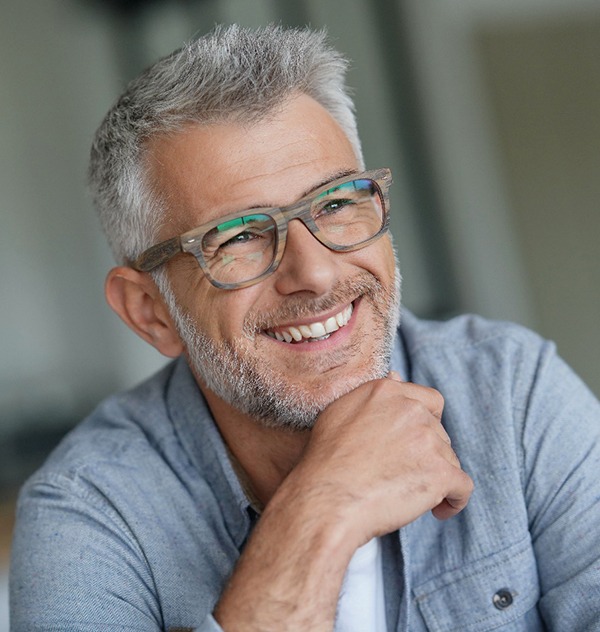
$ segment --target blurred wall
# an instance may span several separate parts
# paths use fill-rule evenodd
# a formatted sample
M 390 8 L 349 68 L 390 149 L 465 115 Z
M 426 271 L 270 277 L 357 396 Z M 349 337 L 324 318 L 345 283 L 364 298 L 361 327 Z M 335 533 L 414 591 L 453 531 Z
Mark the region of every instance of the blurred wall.
M 596 392 L 600 395 L 600 250 L 597 244 L 600 233 L 599 187 L 600 159 L 600 126 L 598 116 L 600 101 L 600 3 L 595 0 L 402 0 L 425 121 L 425 137 L 432 160 L 433 183 L 441 190 L 440 216 L 445 223 L 453 261 L 459 277 L 458 293 L 462 307 L 494 317 L 508 317 L 536 328 L 541 334 L 557 342 L 559 351 Z
M 122 377 L 112 355 L 119 348 L 107 323 L 107 312 L 100 298 L 104 268 L 109 260 L 87 201 L 84 186 L 86 157 L 91 135 L 91 122 L 99 118 L 118 86 L 108 60 L 109 42 L 106 31 L 70 2 L 25 0 L 3 4 L 0 25 L 0 206 L 2 217 L 0 260 L 1 327 L 0 332 L 0 432 L 36 417 L 41 425 L 74 413 L 98 394 L 100 382 L 116 386 Z
M 524 269 L 535 307 L 539 332 L 557 341 L 560 351 L 600 394 L 600 19 L 600 14 L 591 17 L 575 16 L 570 19 L 547 19 L 534 22 L 501 25 L 482 29 L 478 42 L 484 76 L 489 92 L 490 109 L 497 128 L 498 147 L 515 227 L 515 240 L 523 255 Z

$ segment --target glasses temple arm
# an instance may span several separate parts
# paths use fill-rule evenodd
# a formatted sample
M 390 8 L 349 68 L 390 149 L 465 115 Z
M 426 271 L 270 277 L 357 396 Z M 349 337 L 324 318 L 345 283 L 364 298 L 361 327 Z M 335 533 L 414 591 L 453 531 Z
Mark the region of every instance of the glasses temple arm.
M 180 237 L 175 237 L 158 244 L 145 251 L 136 259 L 130 263 L 131 267 L 141 272 L 149 272 L 162 265 L 174 256 L 182 251 Z

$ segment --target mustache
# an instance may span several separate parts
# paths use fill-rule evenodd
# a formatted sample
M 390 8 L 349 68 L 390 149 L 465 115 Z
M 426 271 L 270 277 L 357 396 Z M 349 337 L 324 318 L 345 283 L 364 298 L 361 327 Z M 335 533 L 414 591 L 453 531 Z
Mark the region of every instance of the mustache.
M 383 285 L 376 277 L 367 272 L 363 272 L 355 277 L 338 282 L 327 295 L 314 298 L 306 297 L 290 297 L 275 309 L 254 313 L 250 312 L 245 319 L 243 327 L 244 333 L 249 336 L 253 336 L 267 329 L 271 329 L 284 322 L 292 321 L 318 313 L 327 311 L 346 303 L 350 303 L 360 296 L 368 296 L 377 304 L 385 292 Z

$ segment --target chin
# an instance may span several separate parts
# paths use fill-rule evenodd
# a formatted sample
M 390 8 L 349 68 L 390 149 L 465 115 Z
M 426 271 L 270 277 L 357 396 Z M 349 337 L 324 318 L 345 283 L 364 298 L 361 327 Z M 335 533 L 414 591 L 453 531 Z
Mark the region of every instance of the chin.
M 288 387 L 278 393 L 277 397 L 269 397 L 268 393 L 263 392 L 260 401 L 255 401 L 256 406 L 249 405 L 247 399 L 243 406 L 244 412 L 257 420 L 261 425 L 271 428 L 293 431 L 304 431 L 312 429 L 318 417 L 328 406 L 341 397 L 367 382 L 385 377 L 388 371 L 387 361 L 384 366 L 373 367 L 369 370 L 339 377 L 323 384 L 322 376 L 318 385 L 310 385 L 294 383 L 288 383 Z

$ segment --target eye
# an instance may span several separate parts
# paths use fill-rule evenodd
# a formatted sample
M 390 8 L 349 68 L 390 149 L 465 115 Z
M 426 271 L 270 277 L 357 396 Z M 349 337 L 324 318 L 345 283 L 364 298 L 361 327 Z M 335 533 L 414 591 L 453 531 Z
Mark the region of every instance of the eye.
M 249 231 L 245 231 L 235 235 L 223 243 L 218 247 L 222 248 L 227 247 L 234 246 L 238 244 L 244 244 L 249 242 L 260 238 L 261 234 L 254 232 Z
M 355 201 L 350 199 L 340 198 L 325 201 L 324 203 L 319 206 L 318 211 L 315 217 L 320 217 L 326 215 L 330 215 L 338 212 L 342 210 L 346 207 L 355 203 Z

